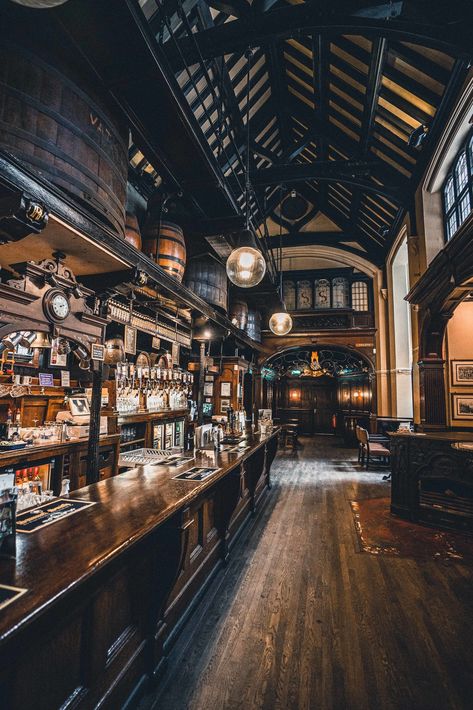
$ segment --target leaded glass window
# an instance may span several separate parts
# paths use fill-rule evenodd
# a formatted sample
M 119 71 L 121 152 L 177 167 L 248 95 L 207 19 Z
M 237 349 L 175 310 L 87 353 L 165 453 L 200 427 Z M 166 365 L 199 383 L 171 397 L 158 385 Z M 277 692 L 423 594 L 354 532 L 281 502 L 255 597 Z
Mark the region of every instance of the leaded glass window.
M 286 280 L 283 283 L 283 294 L 284 302 L 288 311 L 296 309 L 296 290 L 294 281 Z
M 323 278 L 315 280 L 315 309 L 326 308 L 331 308 L 331 294 L 330 283 L 328 279 Z
M 472 211 L 473 201 L 472 188 L 473 190 L 473 137 L 470 137 L 469 141 L 466 146 L 464 145 L 452 166 L 451 171 L 447 177 L 443 189 L 443 194 L 445 217 L 446 236 L 447 240 L 451 239 L 460 226 L 468 217 Z
M 333 308 L 348 308 L 348 280 L 343 277 L 337 277 L 332 280 L 332 290 Z
M 357 281 L 352 283 L 351 291 L 352 295 L 352 306 L 353 310 L 358 311 L 369 311 L 368 296 L 368 287 L 366 282 L 361 281 Z

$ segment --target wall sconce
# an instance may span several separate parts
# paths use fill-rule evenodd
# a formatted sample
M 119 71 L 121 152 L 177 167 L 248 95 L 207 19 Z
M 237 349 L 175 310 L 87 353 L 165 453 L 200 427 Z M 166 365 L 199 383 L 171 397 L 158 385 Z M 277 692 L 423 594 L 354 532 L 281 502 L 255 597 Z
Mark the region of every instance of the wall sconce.
M 296 389 L 291 389 L 290 392 L 289 396 L 291 400 L 296 400 L 300 399 L 300 391 Z

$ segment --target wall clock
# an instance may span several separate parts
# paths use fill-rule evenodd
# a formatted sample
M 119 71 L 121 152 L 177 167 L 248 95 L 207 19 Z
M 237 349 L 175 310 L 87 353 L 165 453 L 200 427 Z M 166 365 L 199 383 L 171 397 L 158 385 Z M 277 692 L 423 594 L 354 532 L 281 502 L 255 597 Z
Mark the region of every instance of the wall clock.
M 46 316 L 53 321 L 64 321 L 70 313 L 70 304 L 68 299 L 62 290 L 54 288 L 46 292 L 43 301 L 43 308 Z

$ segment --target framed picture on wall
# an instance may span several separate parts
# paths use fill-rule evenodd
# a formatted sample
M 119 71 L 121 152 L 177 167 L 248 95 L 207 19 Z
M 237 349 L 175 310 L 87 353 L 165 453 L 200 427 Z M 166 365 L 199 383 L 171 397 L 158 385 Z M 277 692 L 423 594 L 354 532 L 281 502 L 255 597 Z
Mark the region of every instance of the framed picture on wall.
M 466 394 L 452 393 L 452 419 L 473 420 L 473 395 Z
M 231 383 L 229 382 L 221 382 L 220 393 L 221 397 L 231 397 Z
M 458 386 L 473 385 L 473 361 L 465 360 L 451 360 L 452 376 L 452 386 Z
M 226 414 L 227 413 L 227 409 L 229 408 L 231 403 L 230 400 L 231 399 L 221 399 L 220 404 L 220 411 L 222 414 Z
M 204 385 L 204 396 L 212 396 L 213 394 L 213 383 L 205 382 Z

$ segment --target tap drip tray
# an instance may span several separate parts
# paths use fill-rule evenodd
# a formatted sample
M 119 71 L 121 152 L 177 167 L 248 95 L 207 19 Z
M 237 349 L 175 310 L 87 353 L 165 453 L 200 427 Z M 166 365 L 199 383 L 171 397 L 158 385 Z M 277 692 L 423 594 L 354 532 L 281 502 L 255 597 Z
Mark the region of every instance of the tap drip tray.
M 219 468 L 199 467 L 192 467 L 192 468 L 177 475 L 172 478 L 179 480 L 202 481 L 219 470 Z

